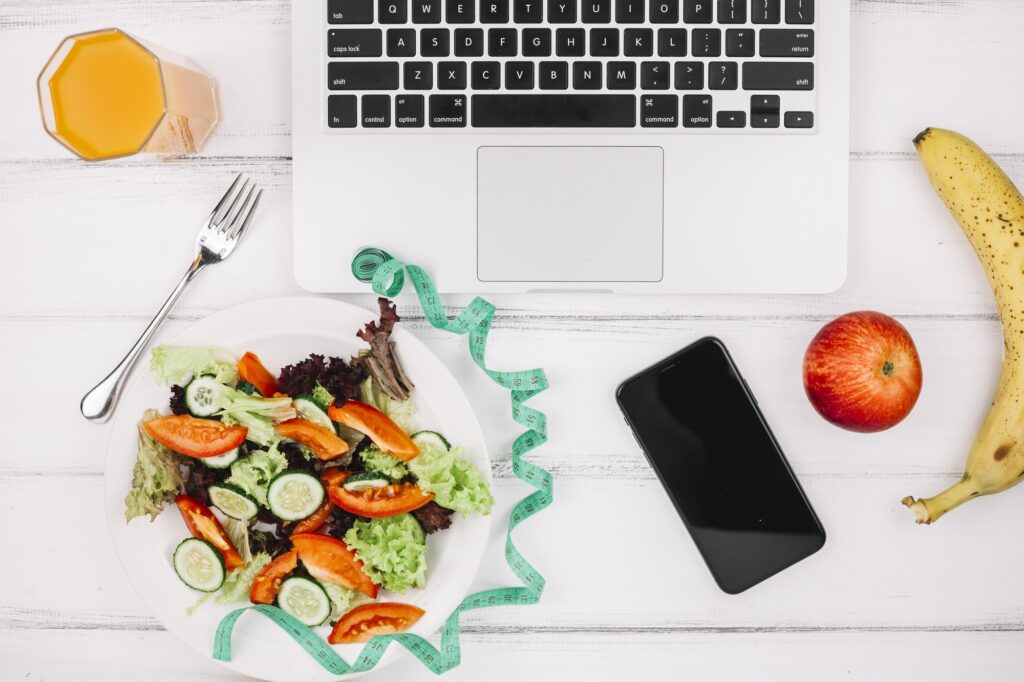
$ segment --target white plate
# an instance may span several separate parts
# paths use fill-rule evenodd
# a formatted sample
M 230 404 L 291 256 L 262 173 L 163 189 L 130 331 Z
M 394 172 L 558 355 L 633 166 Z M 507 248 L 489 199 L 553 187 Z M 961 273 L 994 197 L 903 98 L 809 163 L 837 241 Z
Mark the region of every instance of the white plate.
M 124 505 L 136 456 L 137 423 L 146 408 L 168 412 L 168 389 L 157 384 L 148 371 L 148 355 L 122 399 L 113 427 L 106 460 L 105 495 L 108 524 L 116 550 L 129 579 L 144 602 L 169 631 L 205 657 L 211 657 L 215 629 L 224 615 L 245 603 L 218 605 L 211 600 L 189 616 L 184 612 L 200 595 L 181 584 L 170 564 L 173 548 L 189 534 L 173 504 L 151 524 L 146 516 L 125 524 Z M 378 318 L 378 314 L 335 300 L 309 297 L 271 299 L 240 305 L 205 318 L 177 337 L 174 344 L 221 345 L 240 355 L 247 350 L 256 353 L 272 372 L 315 353 L 346 358 L 366 345 L 355 334 L 365 323 Z M 491 517 L 457 517 L 450 529 L 427 537 L 427 588 L 397 595 L 381 590 L 380 600 L 414 603 L 427 612 L 410 632 L 432 636 L 470 590 L 486 545 Z M 483 435 L 469 402 L 454 378 L 431 351 L 399 324 L 392 336 L 409 377 L 417 385 L 413 393 L 420 427 L 442 432 L 451 442 L 463 445 L 469 458 L 490 481 L 490 464 Z M 223 664 L 235 672 L 275 681 L 337 679 L 308 656 L 285 632 L 260 614 L 250 613 L 239 619 L 234 631 L 233 661 Z M 351 663 L 362 645 L 338 645 L 334 649 Z M 407 651 L 393 643 L 378 665 L 378 669 Z M 317 629 L 325 638 L 330 629 L 325 625 Z

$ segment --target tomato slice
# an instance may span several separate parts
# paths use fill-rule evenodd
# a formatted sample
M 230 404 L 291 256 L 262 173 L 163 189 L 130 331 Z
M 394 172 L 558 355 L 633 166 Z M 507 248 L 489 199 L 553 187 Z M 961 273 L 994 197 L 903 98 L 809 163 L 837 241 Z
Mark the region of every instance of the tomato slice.
M 370 405 L 357 401 L 349 400 L 339 407 L 334 405 L 330 406 L 328 415 L 331 419 L 365 434 L 381 449 L 405 461 L 415 458 L 419 453 L 419 448 L 403 430 L 381 411 Z
M 172 415 L 154 419 L 144 424 L 145 429 L 153 439 L 174 451 L 191 457 L 200 458 L 214 457 L 225 453 L 239 446 L 245 441 L 248 430 L 245 426 L 230 426 L 216 420 L 198 418 L 187 415 Z
M 359 491 L 348 491 L 340 484 L 330 484 L 326 485 L 329 498 L 338 506 L 351 513 L 361 516 L 375 518 L 387 517 L 409 512 L 424 506 L 434 498 L 434 494 L 424 491 L 415 483 L 399 483 L 377 488 L 369 488 Z
M 328 638 L 328 643 L 337 644 L 366 642 L 378 635 L 392 634 L 405 631 L 422 617 L 425 611 L 413 605 L 391 602 L 383 602 L 362 605 L 347 612 L 335 625 Z
M 345 453 L 348 449 L 348 444 L 330 429 L 325 426 L 306 420 L 296 418 L 279 423 L 276 427 L 276 431 L 280 436 L 298 441 L 309 448 L 317 458 L 324 460 L 331 460 Z
M 254 578 L 250 591 L 250 602 L 257 604 L 273 604 L 276 598 L 282 582 L 287 576 L 297 568 L 298 554 L 293 548 L 286 553 L 278 556 L 263 568 Z
M 325 496 L 324 500 L 320 507 L 312 514 L 308 517 L 297 522 L 292 533 L 311 533 L 320 529 L 324 524 L 335 506 L 329 496 Z
M 291 540 L 303 564 L 312 576 L 323 581 L 355 589 L 371 598 L 377 598 L 378 587 L 363 570 L 363 565 L 352 550 L 342 541 L 326 535 L 312 533 L 292 534 Z
M 265 367 L 257 356 L 250 352 L 246 352 L 237 364 L 237 370 L 240 378 L 256 387 L 262 396 L 267 397 L 275 396 L 278 391 L 278 383 L 276 379 Z
M 220 553 L 224 560 L 226 569 L 230 571 L 243 566 L 244 562 L 218 520 L 211 510 L 193 497 L 183 494 L 176 497 L 175 502 L 182 516 L 192 535 L 210 542 Z
M 332 467 L 330 468 L 324 469 L 320 475 L 320 479 L 324 486 L 327 488 L 333 485 L 339 485 L 348 478 L 352 473 L 339 467 Z

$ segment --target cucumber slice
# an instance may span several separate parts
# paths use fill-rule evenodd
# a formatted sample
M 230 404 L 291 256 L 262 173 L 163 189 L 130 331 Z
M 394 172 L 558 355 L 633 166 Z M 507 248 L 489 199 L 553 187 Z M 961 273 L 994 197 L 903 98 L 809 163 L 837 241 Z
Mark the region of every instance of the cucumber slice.
M 278 606 L 307 626 L 314 627 L 320 625 L 326 621 L 331 612 L 331 603 L 324 588 L 316 582 L 304 577 L 294 576 L 286 579 L 282 582 L 277 599 Z
M 229 467 L 239 456 L 239 448 L 236 448 L 216 457 L 201 458 L 201 461 L 207 466 L 214 469 L 224 469 Z
M 315 477 L 305 472 L 296 470 L 286 470 L 275 477 L 270 483 L 267 493 L 267 501 L 270 511 L 284 521 L 295 521 L 303 519 L 314 513 L 322 504 L 324 497 L 324 489 L 320 481 Z
M 199 538 L 191 537 L 182 541 L 175 550 L 173 556 L 173 566 L 180 579 L 190 588 L 203 592 L 213 592 L 220 588 L 225 578 L 225 569 L 223 559 L 221 555 L 211 543 Z
M 185 403 L 188 410 L 194 417 L 209 417 L 215 414 L 220 408 L 220 396 L 224 386 L 211 376 L 203 375 L 192 379 L 185 389 Z
M 390 485 L 391 481 L 387 475 L 377 472 L 364 472 L 355 474 L 344 481 L 343 488 L 351 492 L 358 492 L 372 488 L 382 488 Z
M 257 502 L 239 487 L 229 483 L 215 483 L 208 487 L 210 501 L 227 516 L 240 521 L 247 521 L 256 516 L 259 510 Z
M 440 451 L 445 452 L 451 449 L 451 444 L 439 433 L 432 431 L 420 431 L 411 436 L 412 441 L 422 450 Z
M 297 398 L 293 400 L 293 404 L 299 417 L 308 421 L 324 426 L 335 433 L 335 428 L 334 424 L 328 416 L 326 412 L 309 399 L 303 398 Z

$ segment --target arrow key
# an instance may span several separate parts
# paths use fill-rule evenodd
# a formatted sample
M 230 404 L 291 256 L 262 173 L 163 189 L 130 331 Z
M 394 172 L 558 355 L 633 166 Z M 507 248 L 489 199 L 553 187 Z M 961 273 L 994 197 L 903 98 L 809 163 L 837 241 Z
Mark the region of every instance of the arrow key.
M 779 128 L 780 118 L 778 113 L 751 113 L 751 128 Z
M 746 113 L 742 111 L 721 111 L 717 113 L 717 128 L 744 128 L 746 125 Z
M 785 128 L 812 128 L 814 124 L 814 112 L 802 111 L 785 112 L 784 121 Z

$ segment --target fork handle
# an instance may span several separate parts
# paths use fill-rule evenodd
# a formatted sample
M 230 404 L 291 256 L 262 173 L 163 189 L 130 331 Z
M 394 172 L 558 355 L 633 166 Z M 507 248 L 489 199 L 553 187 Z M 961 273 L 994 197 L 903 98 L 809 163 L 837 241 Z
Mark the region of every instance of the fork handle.
M 198 253 L 196 258 L 139 338 L 118 365 L 98 384 L 83 397 L 80 406 L 81 412 L 86 419 L 98 423 L 106 422 L 110 417 L 118 401 L 123 386 L 133 367 L 158 328 L 190 282 L 205 267 Z

